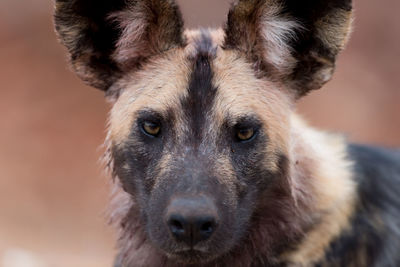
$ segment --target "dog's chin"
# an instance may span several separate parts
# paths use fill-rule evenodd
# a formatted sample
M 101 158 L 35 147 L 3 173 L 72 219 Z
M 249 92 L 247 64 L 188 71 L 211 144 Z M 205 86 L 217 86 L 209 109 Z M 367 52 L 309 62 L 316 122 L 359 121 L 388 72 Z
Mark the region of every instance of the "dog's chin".
M 202 264 L 207 263 L 211 261 L 216 258 L 217 255 L 214 255 L 211 253 L 199 250 L 193 249 L 184 249 L 186 250 L 181 250 L 170 253 L 167 254 L 170 259 L 179 263 L 186 264 Z

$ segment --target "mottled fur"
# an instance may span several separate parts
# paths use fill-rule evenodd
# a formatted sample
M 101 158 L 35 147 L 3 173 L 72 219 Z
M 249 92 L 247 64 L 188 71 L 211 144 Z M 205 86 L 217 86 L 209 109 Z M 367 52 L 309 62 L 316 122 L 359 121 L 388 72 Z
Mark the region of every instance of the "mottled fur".
M 118 230 L 118 255 L 115 262 L 116 267 L 147 266 L 394 266 L 400 265 L 400 204 L 397 195 L 400 191 L 400 152 L 350 145 L 341 137 L 312 129 L 295 112 L 295 100 L 313 89 L 318 89 L 331 78 L 337 54 L 343 49 L 349 35 L 352 9 L 350 0 L 308 1 L 284 0 L 239 0 L 232 5 L 225 28 L 216 30 L 184 31 L 180 13 L 174 2 L 158 0 L 102 1 L 57 0 L 55 19 L 57 31 L 62 42 L 68 48 L 72 65 L 80 77 L 88 83 L 105 91 L 113 106 L 110 113 L 105 158 L 106 163 L 114 178 L 114 198 L 111 209 L 111 220 Z M 218 218 L 218 227 L 211 237 L 190 247 L 174 239 L 165 223 L 166 211 L 173 198 L 206 196 L 214 203 Z M 160 126 L 161 132 L 156 136 L 150 136 L 143 131 L 143 122 L 149 121 Z M 243 142 L 235 135 L 242 128 L 255 130 L 253 137 Z

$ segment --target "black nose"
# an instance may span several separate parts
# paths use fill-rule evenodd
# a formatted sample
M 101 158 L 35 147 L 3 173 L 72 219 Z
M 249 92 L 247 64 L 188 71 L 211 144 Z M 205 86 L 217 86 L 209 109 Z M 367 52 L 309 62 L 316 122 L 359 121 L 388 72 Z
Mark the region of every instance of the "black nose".
M 201 241 L 208 240 L 215 231 L 217 227 L 217 213 L 215 205 L 212 200 L 204 197 L 197 198 L 177 198 L 172 201 L 171 202 L 167 209 L 166 223 L 173 237 L 177 240 L 183 242 L 192 247 Z

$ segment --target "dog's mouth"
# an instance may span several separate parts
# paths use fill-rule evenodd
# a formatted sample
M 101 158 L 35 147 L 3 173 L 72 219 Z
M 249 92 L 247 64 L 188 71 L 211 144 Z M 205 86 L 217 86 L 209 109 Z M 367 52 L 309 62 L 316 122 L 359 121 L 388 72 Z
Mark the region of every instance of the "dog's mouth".
M 175 251 L 169 255 L 172 255 L 170 256 L 181 262 L 188 263 L 190 264 L 204 262 L 209 261 L 207 260 L 213 257 L 211 257 L 212 255 L 211 254 L 204 250 L 191 248 L 190 248 Z

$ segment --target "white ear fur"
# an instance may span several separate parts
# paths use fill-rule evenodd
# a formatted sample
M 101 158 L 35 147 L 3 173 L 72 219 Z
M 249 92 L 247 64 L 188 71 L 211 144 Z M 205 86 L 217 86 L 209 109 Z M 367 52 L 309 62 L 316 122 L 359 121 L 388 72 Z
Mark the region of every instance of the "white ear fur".
M 292 49 L 289 44 L 289 42 L 296 39 L 296 31 L 302 29 L 302 26 L 292 18 L 279 15 L 281 11 L 279 7 L 275 6 L 268 9 L 262 14 L 260 31 L 262 36 L 265 41 L 265 45 L 264 58 L 268 59 L 269 62 L 279 70 L 286 71 L 292 68 L 296 61 L 291 54 Z
M 331 79 L 334 70 L 336 57 L 343 48 L 348 39 L 352 17 L 352 5 L 351 0 L 327 0 L 323 1 L 307 0 L 302 1 L 288 0 L 236 0 L 230 10 L 225 30 L 226 37 L 224 45 L 226 49 L 234 49 L 239 51 L 254 65 L 257 76 L 265 76 L 275 81 L 279 81 L 294 92 L 297 97 L 303 96 L 311 90 L 318 89 Z

